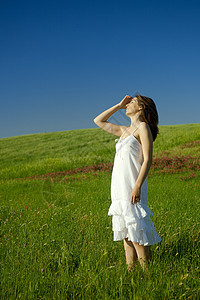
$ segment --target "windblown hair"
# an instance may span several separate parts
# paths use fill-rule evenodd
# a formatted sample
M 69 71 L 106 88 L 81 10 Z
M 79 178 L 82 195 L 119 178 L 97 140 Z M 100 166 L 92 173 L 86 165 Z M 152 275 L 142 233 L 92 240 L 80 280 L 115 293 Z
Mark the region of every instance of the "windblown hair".
M 139 120 L 148 124 L 152 134 L 153 140 L 154 142 L 156 138 L 158 133 L 159 133 L 158 124 L 158 114 L 156 106 L 154 102 L 151 98 L 144 96 L 137 94 L 139 95 L 135 95 L 138 101 L 138 104 L 142 106 L 143 108 L 140 115 Z

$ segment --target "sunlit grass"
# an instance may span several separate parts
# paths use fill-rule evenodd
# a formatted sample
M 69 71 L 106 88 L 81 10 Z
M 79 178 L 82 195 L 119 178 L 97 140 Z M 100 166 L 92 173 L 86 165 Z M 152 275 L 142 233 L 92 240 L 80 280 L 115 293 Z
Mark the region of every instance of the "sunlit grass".
M 79 130 L 49 133 L 35 134 L 9 138 L 0 139 L 0 161 L 1 167 L 0 174 L 0 178 L 15 178 L 60 171 L 73 168 L 107 162 L 112 163 L 114 158 L 115 148 L 115 139 L 116 137 L 98 128 L 94 129 L 83 129 Z M 159 126 L 160 133 L 154 144 L 154 155 L 158 155 L 165 151 L 169 152 L 169 155 L 178 153 L 184 155 L 192 154 L 195 155 L 198 151 L 197 146 L 193 145 L 189 151 L 187 146 L 185 151 L 181 146 L 191 141 L 200 140 L 200 124 L 187 124 L 189 125 Z
M 79 145 L 80 132 L 74 131 L 74 152 L 70 152 L 75 162 L 68 161 L 68 152 L 71 146 L 66 143 L 65 151 L 58 146 L 63 138 L 59 137 L 60 133 L 55 133 L 47 138 L 45 134 L 41 136 L 25 136 L 21 138 L 26 140 L 26 147 L 20 148 L 19 144 L 11 143 L 11 139 L 3 139 L 5 150 L 10 148 L 10 159 L 3 161 L 4 168 L 0 188 L 0 210 L 1 232 L 0 248 L 1 266 L 1 287 L 0 298 L 5 299 L 198 299 L 200 295 L 199 284 L 199 209 L 200 205 L 199 186 L 200 175 L 198 170 L 177 169 L 175 173 L 161 172 L 162 168 L 157 168 L 156 172 L 152 169 L 148 178 L 148 205 L 154 214 L 152 218 L 157 231 L 163 240 L 159 244 L 152 246 L 153 258 L 151 262 L 148 275 L 143 272 L 139 264 L 133 272 L 127 273 L 123 246 L 123 242 L 113 242 L 111 219 L 107 214 L 110 203 L 110 186 L 111 172 L 87 169 L 87 172 L 64 175 L 60 177 L 50 175 L 43 178 L 22 178 L 34 175 L 52 173 L 82 166 L 91 165 L 98 161 L 92 153 L 87 164 L 87 154 L 81 153 L 78 147 L 86 142 L 90 133 L 101 132 L 95 129 L 85 132 Z M 179 127 L 175 128 L 177 144 L 168 149 L 172 155 L 174 149 L 192 140 L 198 140 L 198 131 L 194 124 L 194 132 L 186 135 L 187 127 L 185 124 L 183 133 Z M 93 145 L 100 157 L 99 162 L 109 162 L 111 155 L 109 151 L 113 148 L 113 137 L 109 140 L 110 146 L 103 151 L 103 145 Z M 41 160 L 31 148 L 36 146 L 36 140 L 41 146 Z M 187 155 L 196 157 L 195 146 L 188 145 Z M 154 148 L 161 157 L 164 140 Z M 161 132 L 166 137 L 168 133 L 161 126 Z M 57 145 L 57 156 L 52 149 L 53 145 Z M 9 171 L 9 177 L 5 171 L 6 167 Z M 185 139 L 179 142 L 184 134 Z M 107 152 L 109 160 L 105 159 Z M 37 169 L 40 161 L 41 168 Z M 61 135 L 67 136 L 67 132 Z M 70 179 L 65 181 L 66 176 Z

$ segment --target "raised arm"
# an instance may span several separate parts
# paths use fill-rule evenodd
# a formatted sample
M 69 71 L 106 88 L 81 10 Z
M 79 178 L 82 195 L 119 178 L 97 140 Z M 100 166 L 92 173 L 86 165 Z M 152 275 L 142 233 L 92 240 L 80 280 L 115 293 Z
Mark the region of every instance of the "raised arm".
M 114 135 L 121 136 L 126 127 L 126 126 L 117 125 L 109 122 L 107 122 L 108 118 L 120 109 L 125 109 L 127 104 L 129 103 L 132 98 L 133 97 L 127 96 L 124 97 L 122 101 L 108 109 L 103 112 L 94 119 L 95 124 L 104 130 Z

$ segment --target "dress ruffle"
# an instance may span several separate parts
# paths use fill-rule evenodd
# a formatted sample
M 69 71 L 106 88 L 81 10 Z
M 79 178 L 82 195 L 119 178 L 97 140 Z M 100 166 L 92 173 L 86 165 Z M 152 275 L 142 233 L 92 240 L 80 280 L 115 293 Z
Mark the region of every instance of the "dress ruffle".
M 114 234 L 114 241 L 118 241 L 127 238 L 131 241 L 137 242 L 141 245 L 152 245 L 157 243 L 161 241 L 161 239 L 157 233 L 155 229 L 154 225 L 150 218 L 151 214 L 153 217 L 153 214 L 147 205 L 140 202 L 133 204 L 126 201 L 118 201 L 113 201 L 109 209 L 108 214 L 110 217 L 112 214 L 112 227 Z

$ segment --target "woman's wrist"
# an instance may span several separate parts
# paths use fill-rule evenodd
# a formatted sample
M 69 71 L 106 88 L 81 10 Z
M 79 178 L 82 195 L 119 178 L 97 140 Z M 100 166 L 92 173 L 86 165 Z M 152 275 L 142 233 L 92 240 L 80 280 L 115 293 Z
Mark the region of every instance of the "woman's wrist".
M 116 106 L 118 109 L 122 109 L 122 107 L 120 103 L 117 103 Z
M 134 186 L 136 188 L 140 190 L 141 188 L 141 186 L 137 181 Z

